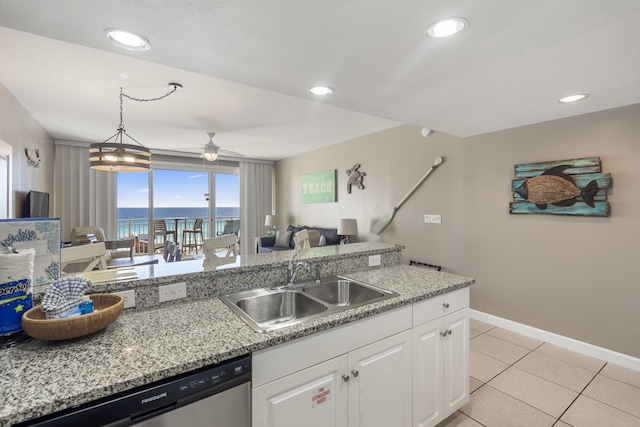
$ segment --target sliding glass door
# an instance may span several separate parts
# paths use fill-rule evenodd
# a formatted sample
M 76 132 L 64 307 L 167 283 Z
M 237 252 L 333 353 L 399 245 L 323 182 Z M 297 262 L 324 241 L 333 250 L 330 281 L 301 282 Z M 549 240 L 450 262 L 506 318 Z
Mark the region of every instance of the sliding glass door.
M 142 243 L 138 247 L 139 252 L 149 252 L 162 248 L 166 239 L 181 243 L 183 229 L 193 229 L 196 219 L 203 219 L 203 236 L 208 237 L 223 234 L 233 226 L 238 233 L 239 225 L 239 176 L 235 167 L 224 171 L 204 170 L 186 170 L 155 168 L 150 173 L 118 173 L 118 239 L 134 237 Z M 152 231 L 156 236 L 153 246 L 148 244 Z M 158 227 L 165 227 L 166 237 L 162 232 Z

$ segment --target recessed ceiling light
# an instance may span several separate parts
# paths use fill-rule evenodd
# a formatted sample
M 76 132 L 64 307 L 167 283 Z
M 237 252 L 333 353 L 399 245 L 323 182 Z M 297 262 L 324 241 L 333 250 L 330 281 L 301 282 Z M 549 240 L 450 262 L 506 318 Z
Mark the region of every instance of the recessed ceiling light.
M 579 101 L 583 100 L 588 97 L 588 94 L 576 94 L 568 96 L 562 98 L 558 100 L 558 103 L 563 103 L 563 104 L 576 102 Z
M 311 94 L 318 95 L 329 95 L 333 93 L 333 89 L 331 87 L 323 86 L 318 86 L 310 88 L 309 91 Z
M 427 27 L 426 32 L 427 37 L 434 38 L 443 38 L 450 37 L 463 31 L 468 27 L 468 21 L 462 18 L 448 18 L 436 22 L 432 24 Z
M 125 30 L 117 29 L 108 29 L 103 32 L 109 40 L 117 46 L 128 50 L 137 51 L 145 51 L 150 49 L 150 42 L 143 37 L 137 34 Z

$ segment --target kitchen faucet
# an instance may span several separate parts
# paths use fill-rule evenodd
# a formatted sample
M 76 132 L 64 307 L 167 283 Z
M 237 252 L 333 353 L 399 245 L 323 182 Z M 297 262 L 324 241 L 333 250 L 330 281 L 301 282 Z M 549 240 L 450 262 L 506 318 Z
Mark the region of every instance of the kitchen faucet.
M 298 262 L 294 267 L 294 260 L 298 254 L 298 251 L 294 251 L 294 253 L 289 261 L 287 279 L 287 283 L 286 288 L 290 288 L 294 285 L 296 277 L 300 268 L 306 268 L 306 272 L 310 272 L 311 268 L 309 264 L 305 262 Z

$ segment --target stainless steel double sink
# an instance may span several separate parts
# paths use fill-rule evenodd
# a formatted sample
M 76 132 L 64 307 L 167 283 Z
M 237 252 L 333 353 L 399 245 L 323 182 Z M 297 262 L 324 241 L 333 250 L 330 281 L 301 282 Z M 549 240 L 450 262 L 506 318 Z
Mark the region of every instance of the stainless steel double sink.
M 296 285 L 292 288 L 274 289 L 265 288 L 250 290 L 222 296 L 221 300 L 235 313 L 256 332 L 268 332 L 338 312 L 394 297 L 396 293 L 342 277 L 327 278 L 318 283 L 314 282 L 306 284 Z

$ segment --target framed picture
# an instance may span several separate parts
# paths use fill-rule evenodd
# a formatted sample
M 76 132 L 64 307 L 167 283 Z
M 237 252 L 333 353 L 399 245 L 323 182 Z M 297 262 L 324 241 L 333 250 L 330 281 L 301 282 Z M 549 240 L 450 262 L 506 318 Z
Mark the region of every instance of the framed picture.
M 336 202 L 336 169 L 302 175 L 302 203 L 319 203 Z

